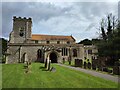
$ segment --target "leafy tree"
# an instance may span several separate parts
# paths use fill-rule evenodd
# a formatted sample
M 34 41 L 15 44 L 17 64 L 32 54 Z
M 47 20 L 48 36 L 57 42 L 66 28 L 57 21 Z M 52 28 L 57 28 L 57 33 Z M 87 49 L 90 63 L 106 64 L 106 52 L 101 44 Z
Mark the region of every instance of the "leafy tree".
M 113 65 L 115 61 L 117 61 L 120 57 L 120 46 L 119 48 L 120 44 L 120 24 L 116 19 L 115 21 L 115 16 L 112 16 L 112 14 L 110 14 L 108 15 L 106 20 L 102 19 L 101 25 L 101 29 L 99 30 L 101 30 L 101 34 L 100 41 L 97 45 L 98 47 L 98 52 L 99 56 L 103 57 L 107 57 L 105 58 L 110 59 L 108 61 L 110 65 Z M 106 21 L 108 22 L 105 22 Z
M 88 39 L 85 39 L 81 41 L 77 44 L 79 44 L 90 45 L 92 45 L 92 41 Z
M 4 55 L 7 48 L 7 40 L 3 38 L 0 38 L 0 51 L 1 49 L 0 53 L 1 51 L 0 57 L 0 61 L 1 59 L 0 63 L 1 62 L 5 62 Z
M 100 41 L 100 39 L 92 39 L 92 43 L 93 45 L 97 45 Z
M 7 46 L 7 40 L 3 38 L 0 38 L 0 41 L 2 41 L 2 52 L 4 55 L 5 50 L 6 52 Z

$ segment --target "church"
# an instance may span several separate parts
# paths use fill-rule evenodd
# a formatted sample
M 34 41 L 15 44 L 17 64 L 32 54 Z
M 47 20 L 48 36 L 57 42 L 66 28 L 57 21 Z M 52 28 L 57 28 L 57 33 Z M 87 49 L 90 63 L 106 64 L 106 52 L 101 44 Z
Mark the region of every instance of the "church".
M 46 59 L 47 60 L 51 60 L 51 63 L 62 63 L 64 59 L 64 61 L 66 61 L 78 59 L 82 59 L 84 62 L 85 58 L 90 59 L 97 58 L 97 55 L 95 54 L 97 51 L 97 50 L 96 46 L 92 45 L 86 45 L 88 46 L 81 44 L 77 44 L 75 38 L 71 35 L 72 36 L 56 35 L 52 35 L 36 34 L 32 34 L 32 18 L 20 17 L 13 16 L 13 29 L 9 36 L 9 40 L 7 46 L 8 44 L 6 60 L 6 64 L 11 63 L 23 63 L 26 61 L 35 62 L 39 62 L 44 63 Z

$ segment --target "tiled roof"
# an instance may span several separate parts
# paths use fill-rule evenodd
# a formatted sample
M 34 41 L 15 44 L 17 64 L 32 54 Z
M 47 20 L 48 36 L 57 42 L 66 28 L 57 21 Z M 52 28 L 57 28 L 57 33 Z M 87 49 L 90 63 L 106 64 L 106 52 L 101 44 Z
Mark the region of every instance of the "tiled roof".
M 71 41 L 75 41 L 75 39 L 71 36 L 66 36 L 54 35 L 50 35 L 36 34 L 32 34 L 32 38 L 30 39 L 35 40 L 64 40 Z

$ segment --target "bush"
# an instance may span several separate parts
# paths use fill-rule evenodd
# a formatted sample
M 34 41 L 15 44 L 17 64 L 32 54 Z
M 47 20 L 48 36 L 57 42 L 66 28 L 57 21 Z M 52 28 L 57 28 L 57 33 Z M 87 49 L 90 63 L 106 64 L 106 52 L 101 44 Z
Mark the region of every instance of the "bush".
M 6 59 L 5 61 L 5 57 L 6 56 L 2 55 L 2 63 L 5 63 Z
M 120 66 L 114 66 L 113 69 L 113 74 L 120 75 Z

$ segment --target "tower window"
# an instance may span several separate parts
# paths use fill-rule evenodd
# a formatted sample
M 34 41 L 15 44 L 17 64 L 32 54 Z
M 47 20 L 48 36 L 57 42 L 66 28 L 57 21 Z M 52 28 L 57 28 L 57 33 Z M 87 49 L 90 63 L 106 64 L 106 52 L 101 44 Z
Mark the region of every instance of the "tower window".
M 19 30 L 20 33 L 19 34 L 21 37 L 24 36 L 24 28 L 22 26 Z
M 22 37 L 24 34 L 23 30 L 20 30 L 20 36 Z

